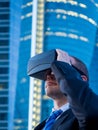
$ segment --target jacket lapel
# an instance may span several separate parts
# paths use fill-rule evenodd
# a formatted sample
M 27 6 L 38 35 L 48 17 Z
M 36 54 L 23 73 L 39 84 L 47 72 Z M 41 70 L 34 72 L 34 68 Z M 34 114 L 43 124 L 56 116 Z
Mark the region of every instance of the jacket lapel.
M 67 119 L 67 121 L 70 120 L 69 118 L 73 117 L 73 114 L 71 109 L 68 109 L 68 110 L 62 113 L 60 117 L 56 120 L 52 128 L 52 130 L 57 130 L 61 124 L 62 126 L 63 122 L 64 124 Z M 42 122 L 36 127 L 35 128 L 34 130 L 42 130 L 44 127 L 47 119 Z
M 34 130 L 42 130 L 44 127 L 47 119 L 46 119 L 38 125 L 36 126 Z
M 72 113 L 71 109 L 68 110 L 63 113 L 62 114 L 55 122 L 52 128 L 52 130 L 53 130 L 56 129 L 54 130 L 58 129 L 59 126 L 68 119 L 70 113 Z

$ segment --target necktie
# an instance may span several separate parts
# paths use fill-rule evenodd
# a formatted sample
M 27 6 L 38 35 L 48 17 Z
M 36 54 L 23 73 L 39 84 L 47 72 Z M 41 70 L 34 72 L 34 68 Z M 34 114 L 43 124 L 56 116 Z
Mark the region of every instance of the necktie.
M 55 120 L 62 112 L 62 110 L 57 110 L 53 112 L 52 113 L 48 119 L 45 125 L 45 126 L 44 130 L 51 130 L 52 125 L 54 124 Z

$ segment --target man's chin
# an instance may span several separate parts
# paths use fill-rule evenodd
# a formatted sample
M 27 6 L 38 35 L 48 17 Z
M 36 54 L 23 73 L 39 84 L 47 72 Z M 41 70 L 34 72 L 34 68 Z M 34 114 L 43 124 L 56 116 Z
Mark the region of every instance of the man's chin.
M 46 95 L 51 98 L 55 97 L 54 96 L 54 94 L 47 92 Z
M 56 92 L 58 93 L 47 92 L 46 95 L 50 98 L 55 99 L 60 98 L 65 95 L 66 97 L 67 95 L 62 93 Z

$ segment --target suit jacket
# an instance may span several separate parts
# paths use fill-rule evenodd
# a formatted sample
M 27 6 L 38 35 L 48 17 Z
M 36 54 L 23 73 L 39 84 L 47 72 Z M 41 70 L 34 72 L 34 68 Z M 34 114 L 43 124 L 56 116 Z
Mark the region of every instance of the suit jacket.
M 68 100 L 70 104 L 70 106 L 74 115 L 78 120 L 79 124 L 79 130 L 98 130 L 98 95 L 97 95 L 93 92 L 89 86 L 89 85 L 88 81 L 83 81 L 83 78 L 82 80 L 81 75 L 77 70 L 67 63 L 59 61 L 55 61 L 52 65 L 51 68 L 54 73 L 57 80 L 59 84 L 61 91 L 65 94 L 67 94 Z
M 68 110 L 61 114 L 61 116 L 57 119 L 53 125 L 51 130 L 79 130 L 78 122 L 74 115 L 73 114 L 71 109 Z M 44 128 L 46 121 L 45 119 L 42 123 L 40 123 L 37 127 L 36 126 L 34 130 L 42 130 Z

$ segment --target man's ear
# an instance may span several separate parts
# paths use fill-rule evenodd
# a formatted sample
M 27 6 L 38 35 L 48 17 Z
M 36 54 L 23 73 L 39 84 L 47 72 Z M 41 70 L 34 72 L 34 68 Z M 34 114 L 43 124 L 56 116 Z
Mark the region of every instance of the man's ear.
M 81 75 L 81 78 L 84 80 L 82 81 L 87 81 L 87 77 L 85 75 Z

